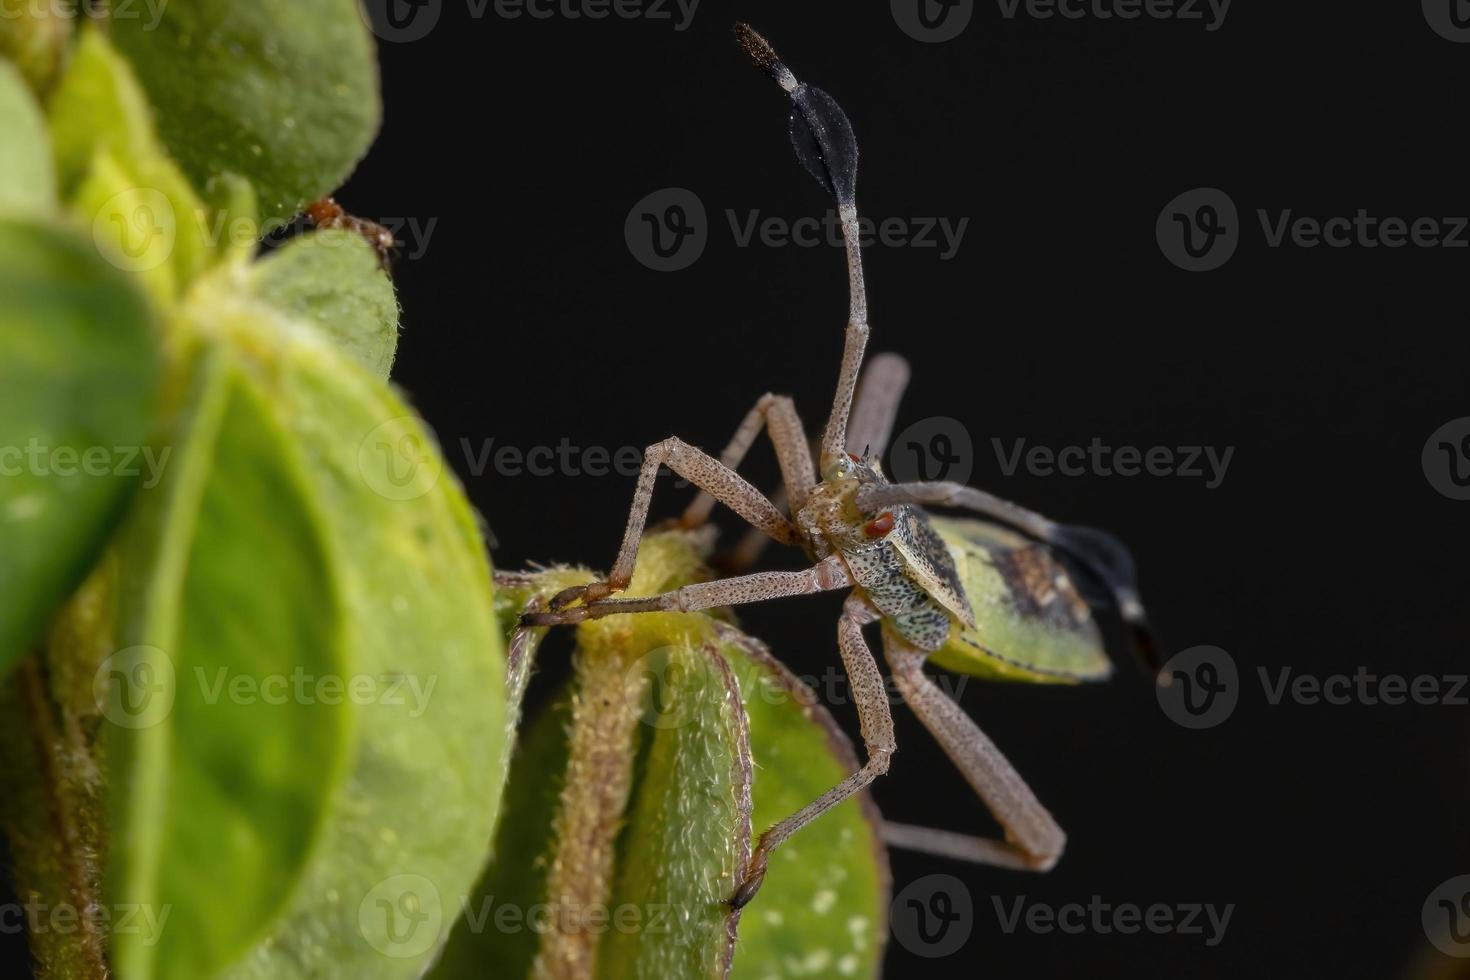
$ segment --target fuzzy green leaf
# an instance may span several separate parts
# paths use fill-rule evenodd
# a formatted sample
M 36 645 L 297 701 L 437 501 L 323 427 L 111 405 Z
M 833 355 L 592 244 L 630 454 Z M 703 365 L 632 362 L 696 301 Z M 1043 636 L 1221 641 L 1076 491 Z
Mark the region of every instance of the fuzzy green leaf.
M 755 900 L 742 911 L 733 976 L 737 980 L 777 977 L 879 977 L 890 897 L 887 856 L 878 831 L 882 820 L 866 794 L 847 800 L 789 839 L 773 854 L 769 872 Z M 738 680 L 748 718 L 754 770 L 754 829 L 757 834 L 811 802 L 860 766 L 851 744 L 823 704 L 760 643 L 731 630 L 722 630 L 728 642 L 722 647 Z
M 58 201 L 48 133 L 40 108 L 17 68 L 0 58 L 0 132 L 6 135 L 0 142 L 0 214 L 44 214 L 54 210 Z
M 0 221 L 0 384 L 0 586 L 0 675 L 38 634 L 55 608 L 79 583 L 100 552 L 128 494 L 148 468 L 139 450 L 152 424 L 155 386 L 159 371 L 154 329 L 143 297 L 86 245 L 59 231 L 19 222 Z
M 315 334 L 231 287 L 228 277 L 201 291 L 185 313 L 206 345 L 196 373 L 209 396 L 187 415 L 172 483 L 140 515 L 133 540 L 143 543 L 122 576 L 133 602 L 122 642 L 149 648 L 155 672 L 166 654 L 176 679 L 175 707 L 154 726 L 115 731 L 114 786 L 121 786 L 110 897 L 174 910 L 162 943 L 117 936 L 115 960 L 121 975 L 133 977 L 407 977 L 420 975 L 446 937 L 456 897 L 468 893 L 489 848 L 501 783 L 504 673 L 487 561 L 466 504 L 420 424 L 389 390 Z M 215 831 L 212 846 L 189 827 Z
M 360 234 L 343 230 L 324 230 L 297 237 L 256 264 L 252 271 L 252 286 L 261 298 L 292 316 L 314 323 L 341 349 L 379 377 L 388 378 L 398 341 L 398 306 L 392 282 L 382 267 L 376 251 Z
M 870 803 L 851 799 L 778 849 L 761 892 L 739 919 L 740 940 L 731 946 L 737 920 L 726 905 L 749 855 L 751 833 L 791 814 L 857 768 L 852 749 L 823 707 L 762 646 L 718 618 L 696 614 L 645 614 L 611 617 L 578 627 L 575 678 L 555 707 L 527 727 L 514 762 L 496 855 L 432 976 L 444 980 L 482 976 L 716 977 L 724 975 L 734 951 L 734 976 L 875 976 L 880 963 L 887 908 L 887 866 Z M 698 536 L 670 532 L 647 537 L 629 595 L 648 594 L 707 577 Z M 519 576 L 502 594 L 507 629 L 527 603 L 588 579 L 587 573 L 557 569 Z M 531 655 L 544 630 L 530 630 L 515 638 Z
M 221 231 L 190 183 L 158 142 L 147 101 L 129 66 L 98 30 L 85 28 L 48 107 L 62 194 L 105 258 L 119 268 L 139 276 L 160 306 L 167 306 L 213 259 Z
M 162 7 L 155 25 L 146 18 L 114 16 L 107 25 L 115 45 L 132 63 L 155 108 L 163 141 L 199 188 L 224 171 L 242 173 L 255 186 L 263 222 L 292 217 L 305 204 L 337 188 L 362 157 L 377 132 L 381 112 L 374 44 L 358 0 L 177 0 Z

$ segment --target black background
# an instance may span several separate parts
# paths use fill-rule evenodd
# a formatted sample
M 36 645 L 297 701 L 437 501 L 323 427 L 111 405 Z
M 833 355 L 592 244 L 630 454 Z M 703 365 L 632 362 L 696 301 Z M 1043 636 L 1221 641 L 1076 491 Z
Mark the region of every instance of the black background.
M 915 367 L 900 426 L 943 415 L 960 420 L 975 442 L 973 483 L 1063 520 L 1105 525 L 1132 545 L 1147 603 L 1171 652 L 1208 643 L 1228 650 L 1242 671 L 1241 703 L 1224 725 L 1198 732 L 1175 726 L 1123 652 L 1111 683 L 1074 688 L 969 685 L 961 699 L 1070 833 L 1069 851 L 1051 875 L 1029 876 L 894 852 L 895 890 L 930 873 L 958 876 L 974 901 L 973 935 L 958 955 L 926 961 L 889 941 L 890 976 L 1399 977 L 1427 946 L 1419 911 L 1432 888 L 1470 868 L 1470 734 L 1465 707 L 1269 704 L 1255 672 L 1464 674 L 1464 528 L 1470 505 L 1436 493 L 1419 463 L 1423 443 L 1441 423 L 1467 414 L 1463 287 L 1470 249 L 1268 247 L 1255 212 L 1416 218 L 1466 215 L 1463 94 L 1470 48 L 1438 37 L 1412 2 L 1360 12 L 1328 6 L 1236 2 L 1217 32 L 1200 21 L 1005 18 L 985 1 L 958 39 L 923 45 L 899 30 L 887 4 L 701 2 L 687 31 L 666 20 L 472 17 L 464 0 L 444 0 L 441 22 L 422 40 L 381 44 L 386 115 L 382 138 L 338 199 L 361 216 L 435 221 L 428 240 L 409 234 L 396 271 L 405 324 L 395 376 L 431 425 L 495 534 L 498 567 L 557 560 L 610 564 L 633 490 L 630 476 L 474 474 L 463 445 L 640 447 L 673 434 L 716 452 L 763 391 L 791 393 L 814 431 L 829 406 L 847 305 L 839 250 L 735 244 L 725 211 L 793 219 L 825 213 L 830 203 L 795 161 L 785 135 L 786 99 L 742 59 L 728 29 L 748 19 L 772 39 L 801 78 L 829 90 L 850 114 L 862 149 L 857 198 L 868 217 L 970 219 L 958 254 L 880 245 L 865 250 L 876 350 L 900 350 Z M 1202 936 L 1003 933 L 991 900 L 1086 904 L 1096 894 L 1109 903 L 1234 903 L 1224 941 L 1210 949 Z M 1181 477 L 1003 475 L 990 440 L 1083 446 L 1096 436 L 1108 445 L 1235 447 L 1221 486 Z M 873 796 L 892 819 L 992 834 L 995 826 L 913 717 L 897 711 L 899 751 Z M 1242 244 L 1221 270 L 1184 273 L 1161 255 L 1154 220 L 1174 196 L 1201 185 L 1224 189 L 1240 211 Z M 623 224 L 635 201 L 671 185 L 693 189 L 710 213 L 709 247 L 689 269 L 654 273 L 629 254 Z M 825 595 L 748 610 L 742 620 L 801 675 L 838 665 L 834 628 L 840 598 Z M 653 516 L 673 516 L 689 496 L 662 479 Z M 746 468 L 764 486 L 776 471 L 763 443 Z
M 849 112 L 862 147 L 858 202 L 870 217 L 971 219 L 952 261 L 923 248 L 867 248 L 874 350 L 900 350 L 915 367 L 900 426 L 942 415 L 961 420 L 977 447 L 972 482 L 1065 520 L 1107 525 L 1133 546 L 1146 600 L 1171 651 L 1209 643 L 1231 652 L 1243 676 L 1240 706 L 1223 726 L 1194 733 L 1171 723 L 1125 655 L 1111 683 L 1070 689 L 972 684 L 961 698 L 1070 832 L 1069 851 L 1052 875 L 1030 876 L 894 853 L 895 888 L 934 872 L 960 877 L 975 902 L 974 934 L 959 955 L 926 962 L 890 941 L 888 971 L 968 976 L 1400 977 L 1426 945 L 1419 912 L 1431 888 L 1470 867 L 1470 734 L 1465 707 L 1269 705 L 1256 668 L 1326 675 L 1366 668 L 1409 675 L 1465 672 L 1463 531 L 1468 508 L 1431 488 L 1419 459 L 1429 433 L 1466 409 L 1465 249 L 1268 248 L 1255 212 L 1416 218 L 1465 215 L 1462 100 L 1470 49 L 1435 35 L 1415 3 L 1355 14 L 1331 5 L 1235 4 L 1217 32 L 1198 21 L 1003 18 L 994 3 L 979 3 L 964 34 L 941 45 L 912 41 L 882 3 L 703 3 L 685 32 L 668 21 L 472 18 L 461 1 L 446 0 L 442 20 L 424 40 L 383 46 L 386 121 L 381 142 L 340 197 L 359 214 L 439 219 L 422 257 L 398 263 L 405 328 L 395 375 L 433 426 L 494 531 L 500 568 L 558 559 L 610 564 L 633 489 L 630 477 L 473 475 L 461 444 L 642 446 L 674 434 L 716 452 L 760 393 L 790 392 L 814 431 L 829 406 L 847 306 L 839 251 L 736 245 L 724 211 L 792 219 L 826 212 L 830 203 L 795 161 L 785 135 L 786 99 L 730 43 L 731 22 L 748 19 L 770 37 L 801 78 L 829 90 Z M 991 897 L 1059 905 L 1099 896 L 1112 903 L 1235 903 L 1225 941 L 1211 949 L 1200 936 L 1002 933 Z M 1236 447 L 1220 487 L 1189 478 L 1002 475 L 990 439 L 1060 447 L 1096 438 L 1110 445 Z M 898 711 L 899 754 L 873 795 L 892 819 L 991 833 L 995 827 L 913 717 Z M 1162 258 L 1154 221 L 1173 196 L 1202 185 L 1226 190 L 1241 213 L 1241 245 L 1223 269 L 1188 274 Z M 633 204 L 664 187 L 691 188 L 709 211 L 709 247 L 689 269 L 659 274 L 634 260 L 623 234 Z M 838 664 L 833 627 L 840 599 L 827 596 L 748 610 L 742 620 L 802 675 Z M 653 515 L 673 516 L 689 495 L 662 479 Z M 747 465 L 763 486 L 776 472 L 764 445 Z

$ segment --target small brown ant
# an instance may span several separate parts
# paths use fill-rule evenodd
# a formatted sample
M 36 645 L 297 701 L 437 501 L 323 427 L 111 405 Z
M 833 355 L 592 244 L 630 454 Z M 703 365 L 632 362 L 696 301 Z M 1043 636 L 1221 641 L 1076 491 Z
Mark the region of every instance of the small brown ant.
M 305 214 L 318 229 L 339 229 L 355 232 L 362 236 L 376 250 L 381 265 L 385 272 L 390 270 L 392 262 L 397 252 L 397 244 L 392 231 L 381 225 L 366 219 L 356 217 L 348 213 L 332 197 L 325 197 L 305 207 Z

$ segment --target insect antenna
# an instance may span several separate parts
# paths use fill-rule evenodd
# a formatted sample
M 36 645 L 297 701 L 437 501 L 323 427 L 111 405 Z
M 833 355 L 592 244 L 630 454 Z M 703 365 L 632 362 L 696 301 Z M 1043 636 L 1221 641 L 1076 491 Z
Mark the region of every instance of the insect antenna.
M 845 247 L 849 276 L 850 312 L 846 331 L 844 353 L 833 408 L 821 440 L 822 470 L 845 456 L 847 427 L 868 337 L 868 316 L 859 241 L 859 218 L 854 196 L 858 151 L 852 125 L 838 103 L 825 91 L 798 81 L 767 40 L 745 23 L 736 23 L 734 31 L 738 41 L 757 66 L 776 81 L 791 97 L 790 137 L 798 160 L 836 201 Z

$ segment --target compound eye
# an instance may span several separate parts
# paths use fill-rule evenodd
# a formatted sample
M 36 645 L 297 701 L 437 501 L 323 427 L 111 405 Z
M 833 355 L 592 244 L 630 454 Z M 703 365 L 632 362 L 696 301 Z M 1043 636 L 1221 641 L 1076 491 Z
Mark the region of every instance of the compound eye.
M 892 531 L 895 522 L 892 512 L 884 512 L 864 527 L 865 535 L 874 539 L 883 537 Z

